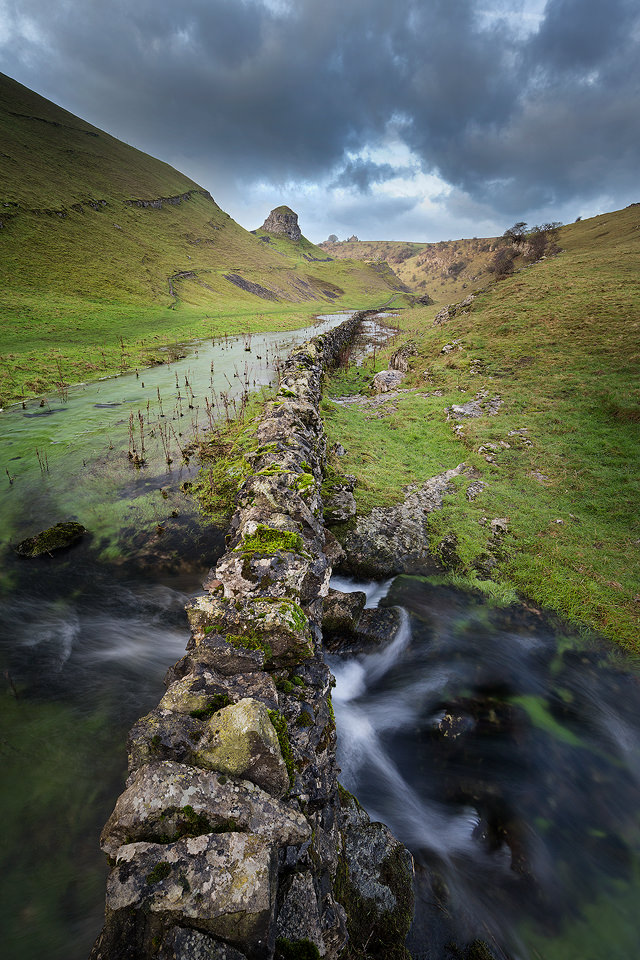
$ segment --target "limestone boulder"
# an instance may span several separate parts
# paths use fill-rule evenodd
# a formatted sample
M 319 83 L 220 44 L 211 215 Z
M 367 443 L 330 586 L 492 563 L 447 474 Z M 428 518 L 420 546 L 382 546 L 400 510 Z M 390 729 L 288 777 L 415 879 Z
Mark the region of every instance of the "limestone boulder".
M 128 743 L 129 771 L 133 772 L 145 764 L 164 759 L 169 759 L 181 762 L 190 762 L 195 743 L 201 738 L 204 728 L 203 721 L 188 714 L 177 714 L 172 711 L 157 708 L 143 717 L 130 729 Z
M 247 960 L 246 955 L 227 944 L 199 931 L 183 927 L 171 927 L 164 938 L 158 960 Z
M 366 601 L 366 594 L 362 591 L 344 592 L 331 588 L 324 602 L 322 625 L 324 635 L 330 634 L 353 633 L 357 623 L 364 609 Z
M 160 709 L 170 710 L 176 713 L 188 714 L 193 717 L 205 718 L 220 709 L 242 699 L 251 698 L 263 702 L 268 709 L 276 710 L 278 706 L 278 694 L 272 678 L 269 674 L 263 672 L 243 673 L 230 677 L 211 670 L 201 664 L 195 663 L 191 672 L 173 682 L 168 688 L 159 705 Z
M 320 957 L 335 956 L 347 942 L 345 913 L 342 907 L 334 901 L 330 894 L 324 900 L 319 895 L 310 870 L 294 874 L 288 881 L 277 918 L 277 938 L 280 942 L 285 941 L 289 946 L 288 956 L 297 947 L 303 956 L 310 956 L 309 947 L 303 955 L 301 950 L 310 943 L 315 947 Z
M 115 867 L 107 881 L 106 910 L 106 929 L 119 926 L 120 916 L 124 922 L 133 911 L 154 918 L 164 927 L 186 923 L 203 933 L 213 934 L 256 960 L 268 954 L 268 937 L 274 911 L 276 880 L 275 849 L 262 838 L 242 832 L 198 836 L 167 844 L 132 843 L 119 848 Z M 149 941 L 140 953 L 146 957 L 152 947 Z M 115 955 L 104 951 L 103 957 Z
M 199 620 L 196 612 L 192 626 L 194 634 L 188 643 L 188 653 L 168 670 L 165 680 L 167 686 L 173 682 L 199 669 L 210 669 L 228 678 L 233 678 L 240 674 L 247 675 L 263 671 L 265 656 L 263 649 L 238 646 L 227 642 L 226 637 L 213 632 L 206 632 L 206 621 Z M 193 608 L 188 607 L 187 612 L 189 616 Z
M 417 347 L 414 341 L 408 341 L 399 348 L 391 357 L 389 361 L 389 369 L 403 373 L 407 373 L 410 368 L 410 358 L 417 355 Z
M 400 610 L 395 607 L 382 607 L 363 610 L 357 620 L 349 630 L 327 631 L 324 635 L 324 646 L 333 653 L 350 656 L 363 653 L 370 653 L 393 641 L 401 627 L 402 621 Z
M 250 596 L 238 600 L 217 595 L 197 597 L 186 609 L 196 640 L 206 645 L 207 638 L 212 635 L 225 638 L 228 644 L 240 650 L 261 650 L 265 661 L 275 665 L 294 665 L 314 655 L 314 646 L 309 620 L 299 604 L 295 600 L 284 597 Z M 328 569 L 328 562 L 324 559 L 324 569 Z
M 372 383 L 373 388 L 377 394 L 388 392 L 397 389 L 404 379 L 404 374 L 398 370 L 385 370 L 377 373 L 374 377 Z
M 229 779 L 226 775 L 164 760 L 144 766 L 129 780 L 102 832 L 101 847 L 110 858 L 114 859 L 119 848 L 129 842 L 140 841 L 169 842 L 191 835 L 228 832 L 246 832 L 267 838 L 278 847 L 301 844 L 310 838 L 311 828 L 302 814 L 280 802 L 250 781 Z
M 193 761 L 199 766 L 253 782 L 272 796 L 281 797 L 288 792 L 290 785 L 289 777 L 276 732 L 266 707 L 258 701 L 247 698 L 220 710 L 206 723 L 204 733 L 193 753 Z
M 323 516 L 326 523 L 337 523 L 346 522 L 356 515 L 357 511 L 357 506 L 355 497 L 352 491 L 346 486 L 335 484 L 329 492 L 324 494 L 323 512 Z
M 345 908 L 351 948 L 356 955 L 366 951 L 368 943 L 375 943 L 376 956 L 391 960 L 409 960 L 409 955 L 404 944 L 413 919 L 413 860 L 408 850 L 396 840 L 384 824 L 372 821 L 355 799 L 341 790 L 341 829 L 343 845 L 342 858 L 336 884 L 336 896 Z

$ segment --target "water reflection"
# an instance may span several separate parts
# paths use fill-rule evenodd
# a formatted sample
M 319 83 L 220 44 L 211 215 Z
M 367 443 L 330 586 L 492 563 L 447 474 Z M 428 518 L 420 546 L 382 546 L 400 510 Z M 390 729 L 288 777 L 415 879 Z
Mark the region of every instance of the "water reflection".
M 539 615 L 525 609 L 492 610 L 479 598 L 432 586 L 419 578 L 398 578 L 384 603 L 402 604 L 408 614 L 400 635 L 386 651 L 346 661 L 331 660 L 337 683 L 334 698 L 339 734 L 339 759 L 345 783 L 375 817 L 384 821 L 413 851 L 418 867 L 418 914 L 410 946 L 414 957 L 436 960 L 472 956 L 480 937 L 496 958 L 625 958 L 631 928 L 640 941 L 640 921 L 637 916 L 639 846 L 638 801 L 640 782 L 640 692 L 638 668 L 595 641 L 563 636 Z

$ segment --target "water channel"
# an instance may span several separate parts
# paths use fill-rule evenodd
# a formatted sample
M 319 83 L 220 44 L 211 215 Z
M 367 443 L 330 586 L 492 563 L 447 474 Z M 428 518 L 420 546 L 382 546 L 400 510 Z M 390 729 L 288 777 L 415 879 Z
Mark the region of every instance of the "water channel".
M 0 568 L 0 663 L 2 670 L 0 757 L 2 764 L 0 870 L 0 922 L 3 955 L 13 960 L 84 960 L 102 924 L 106 864 L 98 844 L 99 833 L 125 781 L 127 732 L 136 719 L 159 702 L 165 670 L 183 655 L 188 635 L 184 606 L 224 547 L 224 533 L 203 520 L 181 485 L 197 471 L 197 462 L 187 456 L 193 436 L 240 409 L 243 395 L 275 380 L 278 364 L 296 344 L 343 321 L 344 315 L 320 317 L 316 326 L 292 333 L 255 335 L 176 345 L 163 365 L 119 377 L 63 389 L 41 405 L 36 401 L 0 412 L 0 538 L 3 546 Z M 33 559 L 16 556 L 12 546 L 52 524 L 67 519 L 78 519 L 90 533 L 70 552 Z
M 0 496 L 2 634 L 0 642 L 2 672 L 0 921 L 4 955 L 13 960 L 84 960 L 101 925 L 107 868 L 98 846 L 98 834 L 124 784 L 127 732 L 133 722 L 160 699 L 164 671 L 183 654 L 188 634 L 183 606 L 223 547 L 223 532 L 203 522 L 181 485 L 197 468 L 184 454 L 193 436 L 240 405 L 243 392 L 271 381 L 278 358 L 311 333 L 308 329 L 295 334 L 243 337 L 178 347 L 164 366 L 63 391 L 45 403 L 15 407 L 0 414 L 2 492 Z M 382 652 L 331 661 L 338 682 L 334 693 L 343 783 L 411 849 L 416 859 L 418 911 L 410 946 L 416 960 L 479 960 L 472 943 L 484 939 L 500 960 L 625 960 L 635 957 L 640 940 L 639 887 L 640 674 L 635 665 L 594 638 L 576 637 L 527 608 L 491 609 L 483 600 L 414 578 L 400 578 L 392 584 L 365 584 L 370 603 L 401 605 L 405 622 L 396 640 Z M 90 534 L 68 553 L 28 561 L 15 555 L 10 546 L 58 520 L 80 519 Z M 344 318 L 322 317 L 317 333 Z M 357 586 L 337 579 L 340 589 Z

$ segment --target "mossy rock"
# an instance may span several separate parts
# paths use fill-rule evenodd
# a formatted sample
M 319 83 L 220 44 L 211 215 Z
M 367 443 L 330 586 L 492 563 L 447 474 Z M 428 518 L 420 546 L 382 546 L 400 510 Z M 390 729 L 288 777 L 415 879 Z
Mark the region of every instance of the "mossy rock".
M 405 943 L 413 917 L 414 902 L 413 891 L 413 868 L 411 855 L 391 834 L 383 824 L 371 821 L 357 801 L 340 784 L 342 851 L 334 884 L 334 895 L 346 910 L 349 943 L 342 957 L 346 960 L 359 960 L 364 956 L 377 960 L 410 960 Z
M 320 960 L 320 954 L 316 945 L 307 939 L 294 941 L 279 937 L 276 942 L 275 960 Z
M 68 521 L 59 523 L 31 537 L 24 540 L 14 549 L 19 555 L 32 558 L 46 554 L 50 555 L 55 552 L 70 548 L 80 541 L 88 531 L 81 523 L 74 521 Z

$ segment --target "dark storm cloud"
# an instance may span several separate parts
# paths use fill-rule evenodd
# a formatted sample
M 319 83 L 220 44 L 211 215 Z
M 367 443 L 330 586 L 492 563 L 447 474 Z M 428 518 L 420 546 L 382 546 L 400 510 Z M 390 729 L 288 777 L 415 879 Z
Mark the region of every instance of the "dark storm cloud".
M 440 0 L 293 0 L 289 3 L 254 0 L 183 0 L 180 5 L 153 0 L 103 0 L 102 4 L 81 0 L 0 0 L 4 21 L 3 70 L 118 135 L 170 161 L 177 157 L 211 169 L 214 193 L 216 177 L 250 181 L 326 180 L 364 192 L 394 173 L 383 164 L 346 158 L 366 145 L 381 145 L 392 128 L 414 150 L 426 171 L 436 171 L 448 183 L 504 215 L 576 198 L 634 191 L 640 158 L 639 63 L 640 19 L 637 0 L 548 0 L 537 29 L 527 32 L 513 14 L 518 1 Z M 541 4 L 522 0 L 522 15 L 541 9 Z
M 388 163 L 378 163 L 360 158 L 349 160 L 329 185 L 330 188 L 351 187 L 364 194 L 370 193 L 373 184 L 382 183 L 396 177 L 411 173 L 411 169 L 407 167 L 395 167 Z

